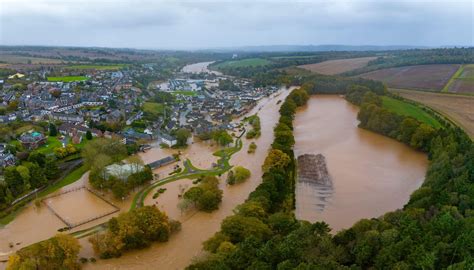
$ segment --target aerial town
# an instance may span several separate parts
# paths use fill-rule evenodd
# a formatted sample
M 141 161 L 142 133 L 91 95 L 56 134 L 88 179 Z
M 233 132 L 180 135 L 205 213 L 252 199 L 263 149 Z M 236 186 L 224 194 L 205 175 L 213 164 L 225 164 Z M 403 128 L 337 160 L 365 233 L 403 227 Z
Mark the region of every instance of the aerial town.
M 474 270 L 474 47 L 472 36 L 472 0 L 384 1 L 363 0 L 297 1 L 252 1 L 36 0 L 0 0 L 0 270 L 184 269 L 188 270 L 299 269 L 425 269 Z
M 176 144 L 175 131 L 180 128 L 186 128 L 197 136 L 219 129 L 232 129 L 231 120 L 246 113 L 257 104 L 258 100 L 277 91 L 278 87 L 254 87 L 250 81 L 223 75 L 195 74 L 178 71 L 173 78 L 144 87 L 136 86 L 135 77 L 153 71 L 153 66 L 144 64 L 140 66 L 131 66 L 110 70 L 78 67 L 78 69 L 62 68 L 45 68 L 13 74 L 0 81 L 0 98 L 2 102 L 0 119 L 0 123 L 33 123 L 46 121 L 56 126 L 58 132 L 66 138 L 62 139 L 63 147 L 70 142 L 74 145 L 81 143 L 89 131 L 93 137 L 118 138 L 125 144 L 136 144 L 140 146 L 154 144 L 164 144 L 171 148 Z M 48 142 L 47 135 L 32 129 L 23 131 L 18 140 L 25 149 L 33 150 Z M 8 152 L 11 147 L 3 143 L 0 164 L 4 167 L 15 163 L 15 156 Z M 19 87 L 26 88 L 19 93 Z

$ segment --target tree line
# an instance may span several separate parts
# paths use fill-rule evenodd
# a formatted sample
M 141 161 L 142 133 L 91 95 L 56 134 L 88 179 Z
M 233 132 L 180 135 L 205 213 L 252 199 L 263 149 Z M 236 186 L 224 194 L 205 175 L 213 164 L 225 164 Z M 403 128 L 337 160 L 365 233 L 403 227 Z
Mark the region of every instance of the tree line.
M 474 147 L 472 141 L 461 129 L 448 125 L 443 128 L 435 130 L 413 119 L 385 111 L 381 106 L 380 95 L 384 95 L 383 87 L 372 82 L 359 83 L 355 79 L 343 89 L 335 90 L 334 85 L 343 84 L 346 79 L 334 77 L 325 79 L 325 88 L 319 84 L 319 80 L 306 80 L 300 89 L 293 92 L 281 106 L 279 122 L 275 128 L 275 140 L 263 166 L 262 182 L 243 204 L 237 207 L 234 215 L 226 218 L 221 225 L 221 230 L 203 244 L 204 249 L 210 252 L 209 256 L 190 265 L 187 269 L 469 269 L 474 268 L 474 229 Z M 303 104 L 308 93 L 331 92 L 346 94 L 346 98 L 360 106 L 359 118 L 361 127 L 389 136 L 427 153 L 430 161 L 425 180 L 422 186 L 411 195 L 410 200 L 402 209 L 387 213 L 379 218 L 362 219 L 351 227 L 331 236 L 329 226 L 323 222 L 310 223 L 296 220 L 292 212 L 294 205 L 292 200 L 294 189 L 294 157 L 292 151 L 292 122 L 296 106 Z
M 0 208 L 1 212 L 0 217 L 8 215 L 13 209 L 7 210 L 15 199 L 35 189 L 44 187 L 59 177 L 59 170 L 57 161 L 55 157 L 48 156 L 36 151 L 26 155 L 26 156 L 18 165 L 6 167 L 3 172 L 3 180 L 0 181 Z M 22 206 L 21 203 L 17 208 Z

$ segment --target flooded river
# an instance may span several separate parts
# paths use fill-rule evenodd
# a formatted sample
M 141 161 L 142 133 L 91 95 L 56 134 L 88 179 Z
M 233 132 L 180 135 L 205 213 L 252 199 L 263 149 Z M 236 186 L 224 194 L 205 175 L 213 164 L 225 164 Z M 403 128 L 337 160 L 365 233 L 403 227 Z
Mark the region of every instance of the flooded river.
M 182 222 L 182 230 L 171 237 L 167 243 L 157 243 L 146 249 L 128 252 L 118 259 L 100 260 L 96 263 L 85 265 L 84 269 L 183 269 L 191 262 L 192 258 L 201 254 L 202 242 L 206 240 L 219 230 L 221 221 L 226 217 L 232 214 L 232 210 L 239 204 L 243 203 L 250 193 L 261 182 L 261 167 L 273 140 L 273 128 L 278 120 L 279 115 L 278 111 L 280 104 L 277 105 L 278 100 L 283 100 L 290 91 L 283 91 L 278 96 L 261 100 L 258 105 L 248 114 L 258 113 L 261 119 L 261 135 L 258 139 L 250 140 L 243 139 L 243 149 L 231 157 L 231 164 L 243 166 L 251 170 L 252 175 L 249 180 L 241 184 L 230 186 L 225 185 L 225 175 L 221 176 L 221 187 L 223 191 L 223 200 L 218 210 L 211 213 L 199 212 L 181 213 L 177 207 L 179 200 L 177 194 L 180 186 L 192 186 L 191 180 L 179 180 L 159 187 L 168 189 L 156 199 L 152 199 L 152 191 L 146 200 L 145 204 L 155 204 L 172 218 Z M 211 155 L 209 150 L 201 149 L 208 152 L 198 151 L 203 158 L 200 160 L 201 164 L 191 157 L 190 158 L 196 166 L 205 168 L 216 158 Z M 82 251 L 80 256 L 89 257 L 95 256 L 87 239 L 81 239 Z M 254 140 L 258 147 L 254 154 L 247 154 L 248 145 Z M 152 149 L 146 155 L 153 155 Z
M 359 219 L 377 217 L 389 211 L 401 208 L 408 200 L 410 194 L 422 184 L 427 166 L 427 159 L 425 155 L 410 148 L 394 140 L 357 127 L 358 122 L 357 117 L 358 108 L 339 96 L 312 96 L 305 107 L 297 112 L 294 124 L 295 146 L 295 155 L 322 153 L 326 158 L 328 168 L 332 181 L 332 192 L 322 191 L 312 185 L 297 183 L 296 217 L 310 221 L 326 221 L 334 231 L 349 227 Z
M 297 216 L 302 219 L 327 221 L 335 230 L 347 227 L 360 218 L 378 216 L 387 211 L 401 207 L 408 199 L 409 194 L 421 184 L 427 164 L 426 157 L 391 139 L 357 128 L 357 108 L 336 96 L 311 97 L 307 107 L 299 110 L 295 119 L 296 154 L 311 153 L 321 153 L 326 156 L 334 190 L 323 212 L 315 206 L 315 194 L 299 185 L 297 191 Z M 201 255 L 202 243 L 218 231 L 222 220 L 232 214 L 232 210 L 246 199 L 248 195 L 261 181 L 261 166 L 273 139 L 273 128 L 279 117 L 277 101 L 284 99 L 290 91 L 284 90 L 278 94 L 262 100 L 248 115 L 258 113 L 261 119 L 262 136 L 257 139 L 249 140 L 243 139 L 243 149 L 232 157 L 231 164 L 244 166 L 252 171 L 252 177 L 244 183 L 233 186 L 226 186 L 224 182 L 226 175 L 221 176 L 221 187 L 224 192 L 223 201 L 219 209 L 211 213 L 197 212 L 181 212 L 178 208 L 179 199 L 177 195 L 181 189 L 192 186 L 191 180 L 183 179 L 161 186 L 167 190 L 156 199 L 152 199 L 152 191 L 144 202 L 148 205 L 154 204 L 173 218 L 182 222 L 182 230 L 171 237 L 168 242 L 155 244 L 146 249 L 127 253 L 118 259 L 102 260 L 84 265 L 84 269 L 157 269 L 182 269 L 190 263 L 193 257 Z M 38 209 L 32 203 L 18 215 L 16 219 L 0 230 L 0 255 L 14 251 L 29 244 L 49 238 L 65 225 L 44 206 Z M 56 211 L 73 221 L 85 219 L 93 215 L 109 211 L 108 206 L 87 193 L 76 193 L 67 198 L 49 201 Z M 211 154 L 219 148 L 213 144 L 195 141 L 186 150 L 181 150 L 182 160 L 189 158 L 198 168 L 209 169 L 217 158 Z M 139 154 L 146 164 L 177 152 L 177 150 L 153 148 L 145 153 Z M 86 237 L 80 240 L 82 247 L 80 257 L 96 257 Z M 129 210 L 132 196 L 124 201 L 118 201 L 108 198 L 124 212 Z M 87 185 L 88 174 L 85 174 L 80 180 L 62 189 L 64 190 Z M 173 169 L 175 163 L 153 171 L 165 178 Z M 74 230 L 84 229 L 108 220 L 111 216 L 75 228 Z M 247 154 L 248 144 L 254 140 L 258 146 L 255 154 Z M 66 206 L 71 204 L 89 206 L 72 209 Z M 0 269 L 5 267 L 5 263 L 0 263 Z M 10 243 L 14 244 L 13 248 L 8 247 Z
M 182 72 L 191 73 L 211 73 L 217 75 L 222 75 L 222 73 L 217 71 L 209 70 L 207 66 L 213 63 L 213 61 L 210 62 L 201 62 L 184 66 L 182 69 Z
M 172 218 L 182 222 L 182 230 L 175 235 L 166 243 L 156 244 L 148 249 L 130 252 L 118 259 L 100 260 L 96 263 L 84 265 L 86 269 L 149 269 L 153 265 L 160 265 L 160 269 L 181 269 L 188 265 L 193 257 L 199 254 L 202 248 L 201 244 L 219 230 L 221 221 L 227 216 L 232 214 L 232 210 L 246 199 L 248 195 L 261 182 L 261 166 L 273 139 L 273 128 L 278 119 L 279 100 L 283 100 L 289 92 L 286 88 L 268 98 L 261 99 L 248 115 L 258 113 L 261 119 L 262 137 L 249 141 L 243 138 L 243 148 L 230 159 L 231 164 L 243 166 L 251 170 L 252 176 L 247 182 L 230 187 L 225 185 L 225 174 L 221 178 L 221 187 L 224 191 L 223 201 L 218 210 L 211 213 L 193 212 L 181 213 L 177 206 L 179 199 L 177 195 L 181 187 L 191 187 L 191 180 L 180 180 L 161 186 L 167 190 L 156 199 L 151 198 L 154 192 L 151 192 L 144 202 L 148 205 L 155 204 Z M 59 219 L 45 206 L 37 208 L 31 203 L 10 223 L 0 230 L 0 256 L 5 258 L 7 254 L 33 243 L 52 237 L 59 228 L 65 227 L 64 223 Z M 59 197 L 47 200 L 54 210 L 63 216 L 67 221 L 76 222 L 109 211 L 108 206 L 84 190 L 80 190 L 76 193 L 68 193 L 66 197 Z M 185 149 L 180 151 L 182 160 L 189 158 L 197 168 L 210 169 L 217 159 L 213 154 L 219 148 L 211 143 L 195 141 Z M 106 221 L 111 217 L 129 210 L 133 194 L 124 201 L 118 201 L 106 195 L 110 201 L 120 208 L 120 212 L 74 228 L 73 231 L 81 230 Z M 146 164 L 178 152 L 178 150 L 155 147 L 144 153 L 139 154 Z M 82 247 L 80 257 L 96 257 L 86 237 L 80 240 Z M 89 185 L 87 172 L 76 182 L 63 188 L 59 192 Z M 153 171 L 162 178 L 167 176 L 173 169 L 174 163 Z M 259 146 L 254 154 L 247 154 L 248 145 L 253 141 Z M 5 268 L 5 263 L 0 263 L 0 269 Z M 10 248 L 12 242 L 14 247 Z

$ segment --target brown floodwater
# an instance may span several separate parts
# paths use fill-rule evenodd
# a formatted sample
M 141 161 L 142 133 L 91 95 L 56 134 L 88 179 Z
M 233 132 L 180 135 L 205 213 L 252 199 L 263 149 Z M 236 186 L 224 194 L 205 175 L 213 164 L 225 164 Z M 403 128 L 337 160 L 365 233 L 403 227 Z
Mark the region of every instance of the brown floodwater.
M 277 104 L 278 100 L 282 100 L 289 94 L 287 89 L 269 97 L 260 100 L 257 106 L 247 114 L 251 115 L 257 113 L 261 119 L 261 128 L 262 134 L 259 138 L 250 140 L 243 138 L 243 149 L 231 157 L 230 164 L 243 166 L 251 170 L 252 175 L 246 182 L 232 186 L 226 186 L 225 181 L 226 175 L 222 175 L 220 186 L 223 190 L 223 200 L 218 210 L 209 213 L 194 211 L 181 212 L 177 206 L 179 202 L 178 193 L 182 187 L 188 188 L 192 186 L 192 181 L 185 179 L 166 184 L 159 187 L 168 189 L 156 199 L 152 198 L 154 192 L 151 192 L 144 202 L 148 205 L 155 204 L 159 208 L 164 211 L 172 218 L 182 222 L 182 230 L 174 235 L 165 243 L 156 243 L 147 249 L 128 252 L 121 257 L 116 259 L 100 260 L 93 264 L 86 264 L 84 269 L 182 269 L 189 265 L 193 258 L 202 255 L 202 243 L 219 230 L 221 221 L 226 217 L 232 214 L 232 210 L 239 204 L 243 203 L 250 192 L 254 190 L 261 181 L 261 167 L 273 140 L 273 127 L 277 123 L 279 116 L 278 110 L 281 104 Z M 197 167 L 209 168 L 216 159 L 212 154 L 217 148 L 201 143 L 196 143 L 183 152 Z M 80 256 L 87 257 L 96 256 L 86 238 L 81 240 L 82 250 Z M 248 145 L 253 141 L 259 146 L 254 154 L 247 154 Z M 155 155 L 151 149 L 147 154 L 159 158 L 159 153 L 163 149 L 156 149 Z M 195 144 L 203 147 L 193 150 Z
M 211 73 L 217 75 L 222 75 L 222 73 L 217 71 L 209 70 L 207 66 L 213 63 L 213 61 L 210 62 L 201 62 L 188 65 L 187 65 L 182 68 L 182 72 L 191 73 Z
M 409 199 L 410 194 L 422 184 L 428 163 L 426 155 L 416 151 L 396 141 L 369 131 L 357 127 L 358 123 L 357 116 L 358 108 L 339 96 L 312 96 L 305 107 L 298 110 L 294 123 L 294 132 L 296 143 L 294 148 L 296 157 L 305 153 L 314 154 L 322 153 L 325 157 L 332 182 L 332 191 L 323 190 L 319 187 L 299 182 L 296 189 L 296 214 L 297 218 L 310 221 L 324 221 L 329 224 L 334 231 L 349 227 L 360 219 L 377 217 L 389 211 L 401 208 Z

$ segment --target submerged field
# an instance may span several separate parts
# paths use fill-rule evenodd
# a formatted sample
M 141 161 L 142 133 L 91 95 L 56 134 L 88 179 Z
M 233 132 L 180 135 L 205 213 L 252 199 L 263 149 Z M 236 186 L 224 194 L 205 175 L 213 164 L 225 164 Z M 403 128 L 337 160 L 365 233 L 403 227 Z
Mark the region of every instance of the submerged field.
M 377 58 L 378 57 L 362 57 L 360 58 L 342 59 L 325 61 L 320 63 L 303 65 L 299 66 L 298 67 L 314 72 L 327 75 L 333 75 L 338 74 L 349 71 L 366 66 L 368 62 Z
M 416 91 L 392 89 L 390 91 L 408 99 L 413 100 L 428 106 L 439 112 L 455 122 L 459 125 L 472 137 L 474 137 L 474 96 L 466 96 L 449 94 L 435 93 L 431 93 Z
M 81 81 L 85 81 L 89 79 L 85 76 L 61 76 L 59 77 L 49 77 L 46 79 L 50 82 L 68 82 Z
M 431 91 L 441 91 L 458 69 L 460 65 L 456 64 L 439 64 L 435 65 L 428 65 L 408 66 L 383 69 L 363 74 L 358 77 L 381 81 L 385 83 L 389 87 L 393 88 L 422 90 Z
M 383 107 L 393 112 L 397 113 L 401 115 L 408 116 L 416 119 L 421 122 L 428 124 L 436 128 L 441 127 L 441 124 L 434 118 L 429 114 L 420 108 L 414 105 L 392 98 L 383 95 Z

